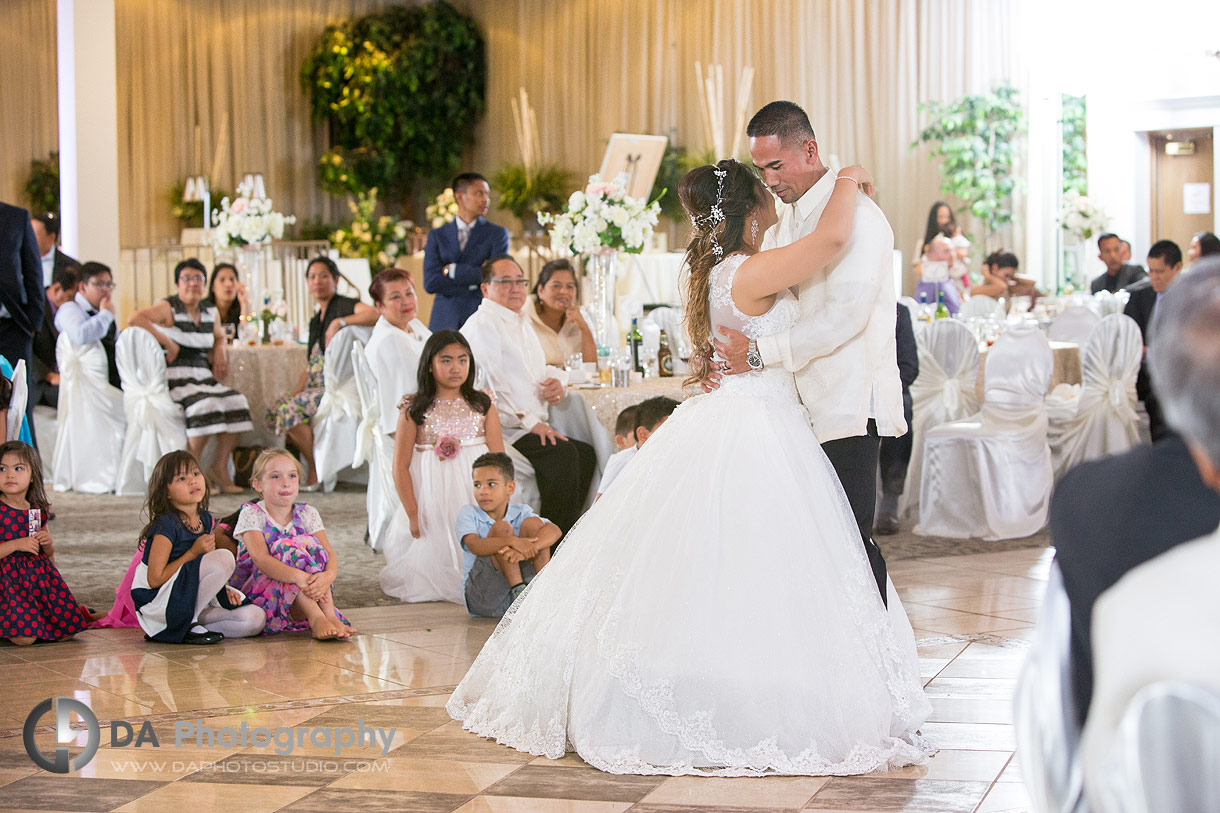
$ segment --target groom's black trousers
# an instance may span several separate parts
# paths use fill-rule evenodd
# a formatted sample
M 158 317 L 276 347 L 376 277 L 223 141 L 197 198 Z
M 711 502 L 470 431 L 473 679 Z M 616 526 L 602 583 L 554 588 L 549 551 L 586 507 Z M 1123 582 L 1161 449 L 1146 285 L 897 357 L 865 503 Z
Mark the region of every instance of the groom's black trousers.
M 863 544 L 883 602 L 888 607 L 886 563 L 880 550 L 872 538 L 872 533 L 877 494 L 877 476 L 880 442 L 875 421 L 870 419 L 867 425 L 867 435 L 849 437 L 826 442 L 822 447 L 840 480 L 858 524 Z

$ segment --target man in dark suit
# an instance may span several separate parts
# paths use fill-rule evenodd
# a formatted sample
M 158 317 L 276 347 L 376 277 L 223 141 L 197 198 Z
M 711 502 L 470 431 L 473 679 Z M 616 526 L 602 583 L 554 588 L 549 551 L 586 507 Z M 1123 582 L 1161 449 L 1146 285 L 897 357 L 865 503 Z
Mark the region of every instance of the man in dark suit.
M 1220 495 L 1205 483 L 1187 444 L 1172 431 L 1159 443 L 1138 446 L 1126 453 L 1082 463 L 1067 473 L 1055 488 L 1050 509 L 1050 532 L 1070 606 L 1072 687 L 1079 724 L 1084 724 L 1093 693 L 1092 617 L 1095 601 L 1129 571 L 1175 546 L 1214 532 L 1220 523 Z M 1153 382 L 1163 398 L 1167 395 L 1159 383 Z M 1220 272 L 1220 262 L 1209 273 Z
M 23 359 L 26 366 L 27 385 L 32 392 L 34 383 L 32 356 L 32 337 L 41 324 L 45 307 L 45 298 L 38 247 L 28 212 L 24 209 L 0 202 L 0 351 L 14 366 Z M 32 418 L 33 400 L 28 399 L 27 408 L 32 439 L 34 427 Z
M 482 264 L 490 258 L 508 252 L 509 238 L 508 230 L 485 219 L 490 199 L 489 183 L 478 173 L 463 173 L 454 179 L 452 187 L 459 214 L 452 222 L 429 232 L 425 248 L 424 269 L 424 286 L 426 291 L 435 295 L 429 326 L 432 331 L 460 328 L 481 304 Z
M 1149 345 L 1149 329 L 1157 302 L 1177 277 L 1182 268 L 1182 253 L 1180 247 L 1170 240 L 1159 240 L 1151 247 L 1148 257 L 1148 276 L 1128 289 L 1130 298 L 1123 312 L 1139 325 L 1146 349 Z M 1149 418 L 1150 431 L 1153 442 L 1161 440 L 1170 431 L 1166 428 L 1161 408 L 1151 385 L 1146 360 L 1141 365 L 1136 384 L 1137 395 L 1144 404 Z
M 904 415 L 908 428 L 906 433 L 898 437 L 881 437 L 879 453 L 879 464 L 882 488 L 878 517 L 873 532 L 878 535 L 892 535 L 899 531 L 898 510 L 898 501 L 904 490 L 905 480 L 913 449 L 913 411 L 910 387 L 919 375 L 918 353 L 911 316 L 907 306 L 897 302 L 896 344 L 897 360 L 902 388 Z
M 33 350 L 36 385 L 30 396 L 33 403 L 57 408 L 59 376 L 57 364 L 56 349 L 59 332 L 54 323 L 56 313 L 59 307 L 74 298 L 78 290 L 80 268 L 75 265 L 67 265 L 62 268 L 56 268 L 53 273 L 51 285 L 46 289 L 46 307 L 40 328 L 33 338 Z
M 54 213 L 31 214 L 31 220 L 40 255 L 44 288 L 49 288 L 55 271 L 71 266 L 79 267 L 79 262 L 63 253 L 58 247 L 60 227 L 58 218 Z
M 1105 289 L 1113 293 L 1127 288 L 1145 277 L 1145 270 L 1139 266 L 1126 264 L 1121 260 L 1121 240 L 1116 234 L 1106 233 L 1098 237 L 1099 257 L 1106 266 L 1106 271 L 1091 281 L 1091 293 L 1097 293 Z

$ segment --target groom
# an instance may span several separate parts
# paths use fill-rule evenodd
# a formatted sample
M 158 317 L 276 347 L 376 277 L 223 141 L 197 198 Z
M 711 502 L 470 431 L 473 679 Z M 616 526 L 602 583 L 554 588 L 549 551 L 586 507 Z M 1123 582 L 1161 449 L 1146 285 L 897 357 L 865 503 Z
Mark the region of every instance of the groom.
M 893 323 L 897 300 L 893 282 L 893 233 L 881 210 L 866 195 L 858 194 L 851 238 L 840 256 L 799 288 L 800 319 L 789 331 L 760 338 L 756 344 L 739 332 L 720 328 L 727 342 L 714 341 L 724 374 L 732 375 L 780 365 L 795 374 L 797 388 L 810 415 L 812 427 L 841 482 L 851 506 L 883 601 L 887 604 L 885 560 L 872 538 L 880 436 L 895 437 L 906 433 Z M 832 191 L 835 177 L 821 162 L 816 138 L 806 113 L 791 101 L 772 101 L 757 112 L 747 126 L 752 159 L 767 187 L 785 203 L 777 223 L 764 236 L 762 250 L 791 244 L 814 230 Z

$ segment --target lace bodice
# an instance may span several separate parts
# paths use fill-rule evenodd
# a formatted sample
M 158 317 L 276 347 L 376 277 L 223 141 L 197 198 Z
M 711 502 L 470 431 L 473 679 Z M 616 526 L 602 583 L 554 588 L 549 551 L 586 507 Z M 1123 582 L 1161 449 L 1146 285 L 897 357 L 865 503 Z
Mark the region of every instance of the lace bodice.
M 733 302 L 731 291 L 736 272 L 747 258 L 745 254 L 733 254 L 723 260 L 712 269 L 709 296 L 709 305 L 713 330 L 721 326 L 737 330 L 753 339 L 778 333 L 788 329 L 795 323 L 799 312 L 797 300 L 787 289 L 781 291 L 772 307 L 761 316 L 749 316 L 740 311 Z
M 780 291 L 772 307 L 760 316 L 748 316 L 737 308 L 732 299 L 732 286 L 736 273 L 748 255 L 733 254 L 723 260 L 712 269 L 709 293 L 709 306 L 714 336 L 717 327 L 726 327 L 740 332 L 752 339 L 779 333 L 789 329 L 798 320 L 799 306 L 794 295 L 787 289 Z M 721 379 L 720 393 L 740 393 L 763 397 L 775 397 L 786 402 L 799 403 L 793 375 L 779 365 L 755 372 L 726 376 Z

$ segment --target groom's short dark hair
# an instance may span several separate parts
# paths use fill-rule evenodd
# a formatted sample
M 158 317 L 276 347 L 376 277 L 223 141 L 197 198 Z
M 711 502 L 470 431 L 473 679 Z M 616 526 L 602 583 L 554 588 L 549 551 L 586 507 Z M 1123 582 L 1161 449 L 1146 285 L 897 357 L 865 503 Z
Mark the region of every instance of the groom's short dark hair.
M 747 136 L 756 137 L 777 136 L 782 144 L 802 143 L 811 139 L 816 140 L 816 136 L 806 113 L 799 105 L 789 101 L 773 101 L 764 106 L 754 114 L 746 129 Z

